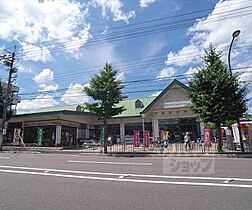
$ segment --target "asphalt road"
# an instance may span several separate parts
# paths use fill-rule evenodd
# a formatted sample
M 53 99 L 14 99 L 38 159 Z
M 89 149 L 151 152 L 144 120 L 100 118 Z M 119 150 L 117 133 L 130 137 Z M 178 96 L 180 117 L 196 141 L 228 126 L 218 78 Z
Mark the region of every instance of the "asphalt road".
M 115 210 L 122 209 L 196 209 L 252 209 L 252 159 L 230 159 L 220 158 L 216 159 L 198 158 L 121 158 L 97 156 L 50 154 L 0 153 L 0 210 L 23 209 L 49 210 L 58 209 L 66 210 L 75 209 L 93 209 L 97 210 L 102 209 Z

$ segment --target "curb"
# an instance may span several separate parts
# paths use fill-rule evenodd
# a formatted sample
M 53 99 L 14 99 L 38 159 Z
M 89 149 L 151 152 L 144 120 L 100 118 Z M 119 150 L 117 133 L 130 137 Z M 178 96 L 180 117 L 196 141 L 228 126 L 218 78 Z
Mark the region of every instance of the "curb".
M 0 153 L 17 153 L 36 154 L 76 154 L 86 156 L 101 156 L 122 157 L 210 157 L 231 158 L 252 158 L 252 153 L 248 153 L 244 154 L 240 153 L 226 153 L 222 154 L 214 153 L 206 154 L 208 153 L 202 154 L 204 153 L 168 153 L 164 154 L 160 153 L 145 153 L 129 152 L 125 153 L 121 152 L 109 152 L 106 154 L 102 153 L 90 152 L 79 150 L 20 150 L 16 151 L 10 150 L 2 150 L 4 151 L 0 151 Z

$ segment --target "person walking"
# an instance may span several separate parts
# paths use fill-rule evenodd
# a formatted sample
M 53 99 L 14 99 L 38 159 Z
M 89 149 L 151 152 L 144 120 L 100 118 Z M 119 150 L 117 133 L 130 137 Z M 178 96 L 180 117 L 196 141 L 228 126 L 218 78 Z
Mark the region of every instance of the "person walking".
M 189 148 L 190 150 L 190 139 L 189 132 L 186 132 L 185 136 L 184 137 L 185 150 L 187 150 Z

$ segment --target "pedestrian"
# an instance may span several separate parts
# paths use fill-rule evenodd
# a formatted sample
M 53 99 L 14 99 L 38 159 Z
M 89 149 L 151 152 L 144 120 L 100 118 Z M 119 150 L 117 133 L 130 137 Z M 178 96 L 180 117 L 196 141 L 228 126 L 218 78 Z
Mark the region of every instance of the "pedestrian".
M 185 150 L 187 150 L 189 148 L 190 150 L 190 139 L 189 132 L 186 132 L 185 136 L 184 137 Z

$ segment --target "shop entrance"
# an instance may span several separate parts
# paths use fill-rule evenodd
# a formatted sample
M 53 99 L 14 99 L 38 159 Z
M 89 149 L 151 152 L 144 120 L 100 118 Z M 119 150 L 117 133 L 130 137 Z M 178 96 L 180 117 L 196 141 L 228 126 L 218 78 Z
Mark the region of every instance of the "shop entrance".
M 184 136 L 186 132 L 189 132 L 193 141 L 196 141 L 200 136 L 200 128 L 199 124 L 196 120 L 196 118 L 182 118 L 180 119 L 160 119 L 159 122 L 159 130 L 160 132 L 164 131 L 168 131 L 168 135 L 169 135 L 168 139 L 170 143 L 183 143 L 184 141 Z

